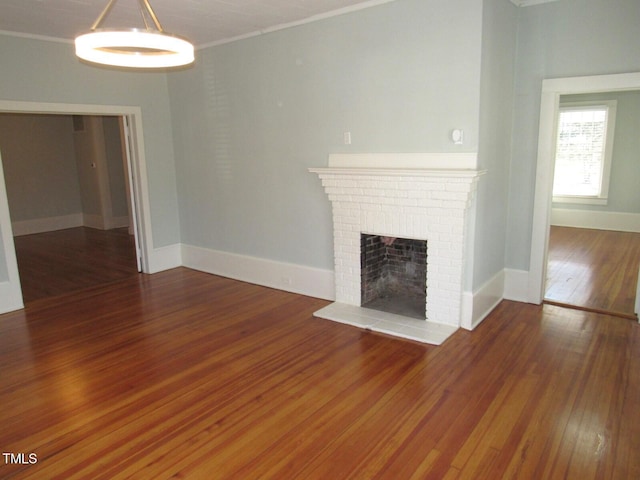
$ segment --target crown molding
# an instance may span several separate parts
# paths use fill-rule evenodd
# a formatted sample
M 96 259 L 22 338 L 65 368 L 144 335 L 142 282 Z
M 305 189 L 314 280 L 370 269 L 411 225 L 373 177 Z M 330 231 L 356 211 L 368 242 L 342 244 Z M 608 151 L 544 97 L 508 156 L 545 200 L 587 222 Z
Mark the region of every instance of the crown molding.
M 558 1 L 560 0 L 510 0 L 513 4 L 519 7 L 525 7 L 532 6 L 545 3 L 549 3 Z
M 72 44 L 74 43 L 72 39 L 66 39 L 55 37 L 45 36 L 41 35 L 18 32 L 9 31 L 5 30 L 0 30 L 0 35 L 22 38 L 25 38 L 38 40 L 61 43 Z
M 234 37 L 227 38 L 195 46 L 196 50 L 198 50 L 230 43 L 235 41 L 249 38 L 286 29 L 303 25 L 353 12 L 393 2 L 396 0 L 367 0 L 360 3 L 350 6 L 315 15 L 296 21 L 280 24 L 244 34 Z

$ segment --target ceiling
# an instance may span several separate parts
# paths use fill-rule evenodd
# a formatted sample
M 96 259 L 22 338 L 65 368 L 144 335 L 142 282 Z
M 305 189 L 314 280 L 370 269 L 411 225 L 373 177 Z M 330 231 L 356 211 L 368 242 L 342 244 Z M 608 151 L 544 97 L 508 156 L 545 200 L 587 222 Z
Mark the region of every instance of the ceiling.
M 149 0 L 165 31 L 186 37 L 197 46 L 203 47 L 292 25 L 390 2 L 395 0 Z M 106 5 L 108 0 L 0 0 L 0 31 L 47 38 L 72 41 L 76 35 L 89 29 Z M 118 0 L 102 25 L 104 27 L 141 28 L 143 24 L 139 13 L 138 0 Z

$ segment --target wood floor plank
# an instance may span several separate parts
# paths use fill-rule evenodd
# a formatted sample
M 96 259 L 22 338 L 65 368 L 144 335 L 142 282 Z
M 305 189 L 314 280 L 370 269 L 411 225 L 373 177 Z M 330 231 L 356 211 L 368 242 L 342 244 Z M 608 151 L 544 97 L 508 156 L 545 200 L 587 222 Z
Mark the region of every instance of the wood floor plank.
M 640 262 L 640 233 L 611 231 L 552 226 L 550 230 L 548 263 L 545 293 L 545 299 L 552 302 L 586 308 L 599 312 L 610 312 L 634 317 L 634 310 L 638 273 Z
M 226 479 L 249 478 L 280 479 L 399 479 L 528 478 L 640 479 L 640 325 L 629 320 L 588 312 L 504 301 L 474 332 L 460 330 L 438 347 L 401 340 L 312 317 L 312 313 L 328 302 L 179 268 L 150 276 L 141 275 L 34 302 L 24 310 L 0 316 L 0 447 L 6 452 L 37 454 L 37 464 L 0 463 L 0 479 Z
M 91 286 L 107 283 L 138 274 L 137 268 L 134 237 L 128 234 L 128 228 L 120 228 L 109 230 L 101 230 L 84 227 L 79 227 L 62 230 L 15 237 L 14 241 L 24 303 L 71 292 Z

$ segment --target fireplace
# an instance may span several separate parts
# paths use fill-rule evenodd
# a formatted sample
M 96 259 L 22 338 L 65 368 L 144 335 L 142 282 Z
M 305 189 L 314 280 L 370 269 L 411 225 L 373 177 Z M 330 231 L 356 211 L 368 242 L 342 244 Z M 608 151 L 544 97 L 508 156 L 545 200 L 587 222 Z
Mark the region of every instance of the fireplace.
M 427 242 L 423 240 L 389 237 L 377 235 L 361 234 L 361 245 L 360 249 L 361 265 L 361 303 L 362 307 L 400 315 L 426 321 Z
M 461 326 L 463 282 L 470 266 L 465 255 L 465 246 L 473 240 L 469 238 L 474 229 L 468 227 L 473 218 L 475 193 L 478 177 L 483 173 L 475 170 L 476 154 L 365 154 L 361 155 L 331 155 L 328 167 L 309 169 L 319 176 L 332 205 L 334 242 L 335 302 L 314 314 L 319 317 L 426 343 L 439 344 Z M 420 319 L 403 313 L 381 311 L 369 308 L 363 300 L 361 252 L 362 233 L 392 239 L 410 239 L 423 241 L 428 252 L 428 263 L 425 267 L 426 315 Z

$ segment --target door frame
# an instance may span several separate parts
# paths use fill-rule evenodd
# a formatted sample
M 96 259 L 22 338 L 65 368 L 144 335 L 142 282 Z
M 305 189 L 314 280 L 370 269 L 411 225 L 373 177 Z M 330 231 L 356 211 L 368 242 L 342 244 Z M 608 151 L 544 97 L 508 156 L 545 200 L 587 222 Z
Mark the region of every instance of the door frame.
M 153 248 L 149 194 L 142 123 L 142 111 L 140 107 L 132 106 L 97 105 L 8 101 L 0 100 L 0 113 L 15 113 L 114 116 L 122 117 L 128 125 L 129 135 L 125 140 L 129 143 L 127 163 L 129 168 L 128 174 L 132 191 L 128 192 L 133 201 L 132 210 L 134 217 L 134 235 L 136 240 L 138 261 L 142 272 L 150 274 L 149 256 Z M 6 303 L 0 301 L 0 313 L 20 309 L 24 306 L 15 253 L 15 248 L 8 204 L 6 209 L 0 208 L 0 226 L 8 274 L 8 282 L 0 283 L 0 290 L 8 292 Z M 6 199 L 6 186 L 0 157 L 0 199 Z
M 555 161 L 556 135 L 560 95 L 620 91 L 640 90 L 640 72 L 631 73 L 549 79 L 543 80 L 541 99 L 537 162 L 536 179 L 533 212 L 530 260 L 528 287 L 528 302 L 538 304 L 542 303 L 544 296 L 551 214 L 553 180 Z

